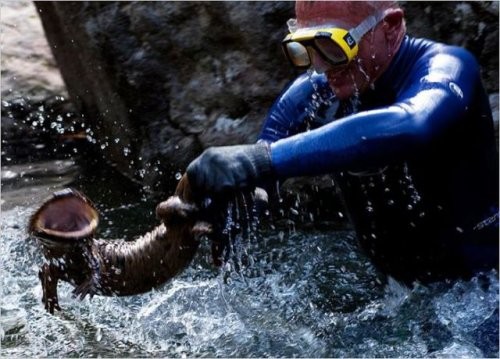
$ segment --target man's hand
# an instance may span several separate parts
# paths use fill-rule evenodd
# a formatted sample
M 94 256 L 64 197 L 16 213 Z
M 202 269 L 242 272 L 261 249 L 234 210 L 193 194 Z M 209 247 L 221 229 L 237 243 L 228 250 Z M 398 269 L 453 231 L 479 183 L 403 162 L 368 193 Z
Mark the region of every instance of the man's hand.
M 249 189 L 256 186 L 258 181 L 271 174 L 271 162 L 269 145 L 265 143 L 259 143 L 251 145 L 242 145 L 218 147 L 213 147 L 206 150 L 197 158 L 190 163 L 186 170 L 189 181 L 192 186 L 194 191 L 199 193 L 219 193 L 227 191 Z

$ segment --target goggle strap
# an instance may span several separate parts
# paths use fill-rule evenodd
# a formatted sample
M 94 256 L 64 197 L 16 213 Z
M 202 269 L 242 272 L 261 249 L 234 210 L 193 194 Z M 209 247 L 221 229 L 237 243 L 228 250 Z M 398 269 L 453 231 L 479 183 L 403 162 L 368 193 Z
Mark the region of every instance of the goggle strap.
M 364 20 L 357 26 L 349 31 L 349 32 L 357 44 L 359 41 L 362 37 L 364 35 L 370 30 L 376 26 L 384 17 L 385 13 L 385 11 L 379 11 L 374 15 L 372 15 L 368 17 Z

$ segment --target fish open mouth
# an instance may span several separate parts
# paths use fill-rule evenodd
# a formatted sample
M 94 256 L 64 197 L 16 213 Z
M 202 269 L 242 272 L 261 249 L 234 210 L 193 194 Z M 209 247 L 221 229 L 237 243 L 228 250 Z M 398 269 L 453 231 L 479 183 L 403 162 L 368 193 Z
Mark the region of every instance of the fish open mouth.
M 64 242 L 68 243 L 75 242 L 81 239 L 88 238 L 93 235 L 98 224 L 99 216 L 97 211 L 92 203 L 81 193 L 73 189 L 65 189 L 54 193 L 32 217 L 30 222 L 29 229 L 30 233 L 44 242 L 47 240 L 54 242 Z

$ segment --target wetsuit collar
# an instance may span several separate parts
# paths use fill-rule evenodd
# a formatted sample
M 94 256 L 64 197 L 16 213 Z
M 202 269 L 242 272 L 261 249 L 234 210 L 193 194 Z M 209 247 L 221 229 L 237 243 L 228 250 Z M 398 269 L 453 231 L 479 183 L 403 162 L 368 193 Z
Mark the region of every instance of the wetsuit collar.
M 375 84 L 374 91 L 378 92 L 382 90 L 393 90 L 397 88 L 400 88 L 400 84 L 405 81 L 406 75 L 406 70 L 412 64 L 406 63 L 408 59 L 405 55 L 409 51 L 411 41 L 409 36 L 405 35 L 401 44 L 393 59 L 383 74 L 375 81 L 374 86 Z

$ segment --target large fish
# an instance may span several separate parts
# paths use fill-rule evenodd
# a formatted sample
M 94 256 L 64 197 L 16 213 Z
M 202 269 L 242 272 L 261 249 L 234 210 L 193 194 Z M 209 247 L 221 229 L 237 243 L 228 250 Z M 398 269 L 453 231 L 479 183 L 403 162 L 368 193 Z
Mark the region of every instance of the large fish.
M 39 273 L 43 291 L 43 304 L 50 313 L 61 309 L 58 302 L 57 287 L 59 280 L 68 282 L 75 287 L 73 293 L 82 299 L 87 295 L 121 296 L 143 293 L 164 283 L 176 275 L 190 263 L 199 245 L 200 237 L 212 232 L 212 226 L 201 218 L 199 207 L 194 202 L 187 178 L 185 175 L 179 183 L 174 196 L 156 206 L 156 214 L 162 223 L 151 231 L 133 241 L 118 240 L 114 241 L 95 239 L 94 235 L 98 224 L 98 213 L 92 202 L 81 193 L 72 189 L 67 189 L 54 193 L 32 216 L 29 223 L 29 232 L 40 242 L 46 261 Z

